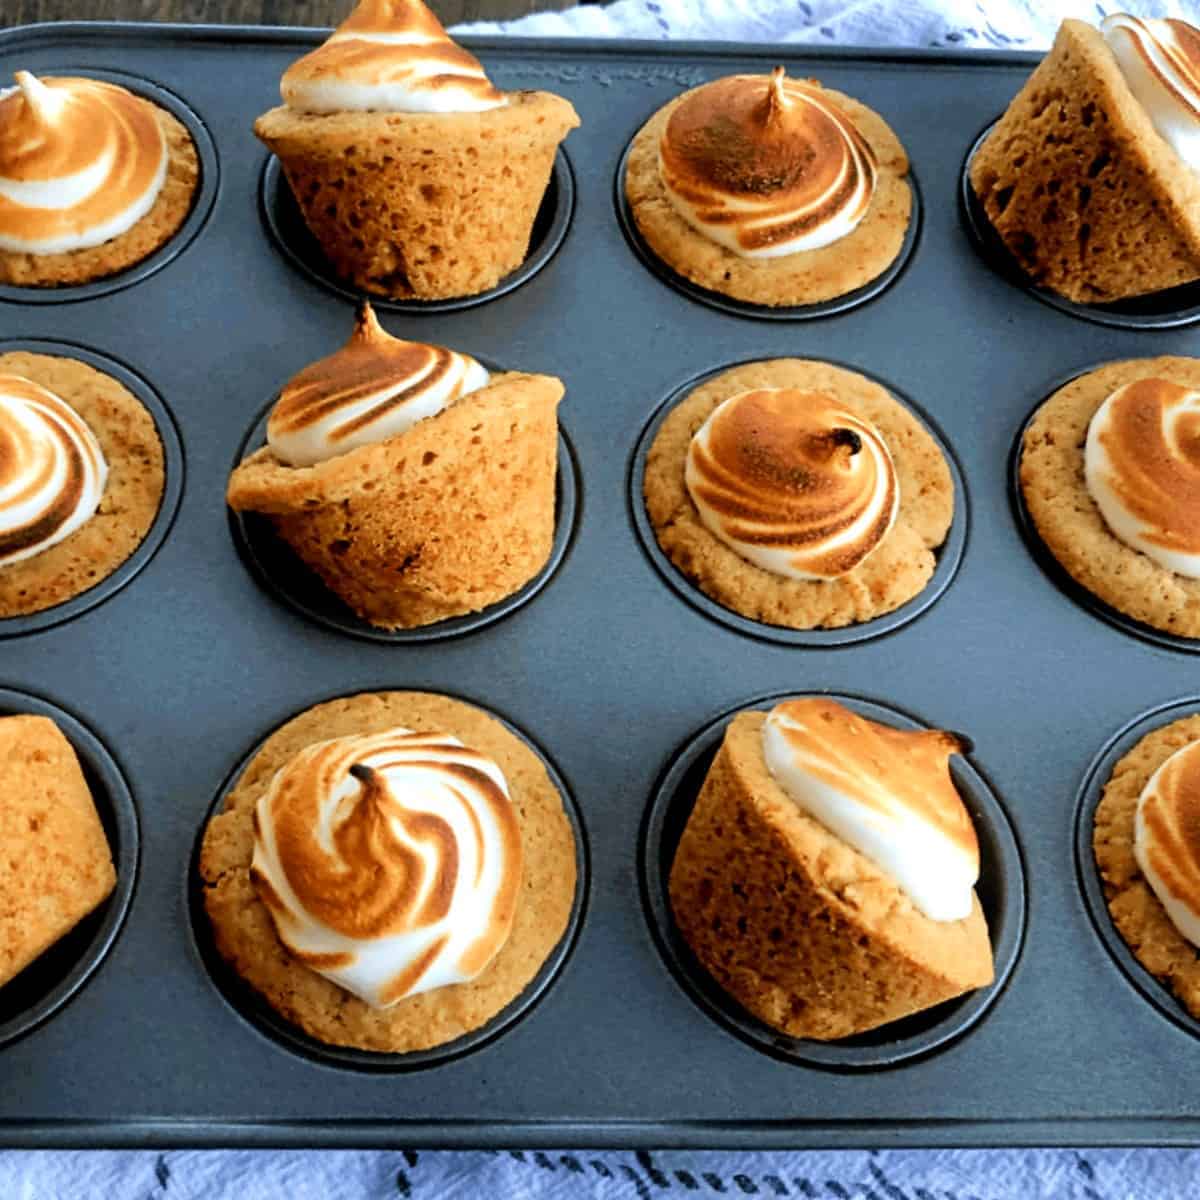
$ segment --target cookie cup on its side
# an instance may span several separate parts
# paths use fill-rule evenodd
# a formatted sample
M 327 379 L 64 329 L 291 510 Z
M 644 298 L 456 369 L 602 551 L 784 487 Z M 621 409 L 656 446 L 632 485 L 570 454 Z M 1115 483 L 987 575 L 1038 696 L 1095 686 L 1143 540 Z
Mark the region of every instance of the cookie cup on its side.
M 234 470 L 226 495 L 231 508 L 269 516 L 278 533 L 327 586 L 364 619 L 382 628 L 410 628 L 479 610 L 517 591 L 544 567 L 554 538 L 557 447 L 557 405 L 563 394 L 562 382 L 550 376 L 505 373 L 436 414 L 381 442 L 360 447 L 310 467 L 292 467 L 281 463 L 267 446 L 252 454 Z
M 828 1040 L 865 1032 L 993 981 L 992 953 L 986 923 L 977 896 L 966 919 L 943 923 L 926 918 L 887 874 L 801 809 L 773 779 L 762 754 L 763 712 L 743 712 L 730 723 L 678 845 L 670 875 L 670 898 L 675 921 L 696 957 L 721 986 L 753 1015 L 790 1036 Z

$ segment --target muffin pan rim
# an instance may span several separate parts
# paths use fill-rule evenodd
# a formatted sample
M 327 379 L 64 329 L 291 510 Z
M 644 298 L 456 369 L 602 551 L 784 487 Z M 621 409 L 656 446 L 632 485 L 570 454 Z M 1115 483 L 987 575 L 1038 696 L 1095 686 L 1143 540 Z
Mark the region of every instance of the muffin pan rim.
M 73 303 L 99 298 L 141 283 L 174 261 L 200 236 L 214 211 L 221 184 L 219 159 L 215 140 L 202 116 L 175 91 L 154 79 L 118 69 L 64 66 L 38 70 L 39 75 L 79 76 L 117 84 L 170 112 L 186 128 L 195 149 L 199 166 L 199 177 L 188 213 L 181 225 L 164 243 L 142 259 L 111 275 L 84 283 L 57 287 L 0 283 L 0 303 L 43 305 Z
M 119 842 L 115 853 L 109 839 L 117 879 L 111 894 L 98 907 L 103 910 L 98 926 L 76 962 L 42 999 L 0 1024 L 0 1051 L 35 1031 L 75 1000 L 97 973 L 119 939 L 134 900 L 141 859 L 141 824 L 136 799 L 120 762 L 106 744 L 84 719 L 47 697 L 6 683 L 0 681 L 0 716 L 37 715 L 51 718 L 76 753 L 98 810 L 107 808 Z M 42 953 L 50 954 L 60 942 L 75 935 L 75 926 Z M 103 786 L 104 797 L 97 797 L 93 781 Z M 35 969 L 39 959 L 35 959 L 24 970 Z M 96 910 L 82 920 L 89 921 L 96 915 Z M 18 982 L 21 971 L 9 983 Z
M 933 440 L 946 461 L 954 489 L 954 507 L 951 523 L 942 544 L 933 550 L 936 569 L 922 590 L 898 607 L 871 619 L 833 628 L 797 629 L 748 618 L 709 596 L 676 566 L 660 545 L 645 505 L 643 484 L 649 451 L 668 415 L 696 389 L 729 370 L 782 357 L 810 357 L 795 355 L 738 360 L 705 370 L 673 388 L 651 411 L 630 452 L 626 474 L 628 515 L 643 553 L 676 596 L 711 620 L 752 639 L 799 648 L 835 649 L 858 645 L 896 633 L 924 616 L 951 587 L 962 565 L 970 539 L 971 503 L 964 473 L 954 449 L 941 428 L 908 394 L 873 372 L 836 359 L 811 357 L 815 361 L 857 373 L 879 385 L 916 419 Z
M 968 808 L 978 835 L 983 820 L 990 838 L 979 840 L 1001 855 L 992 866 L 1003 891 L 993 914 L 999 913 L 1002 928 L 997 939 L 991 919 L 987 925 L 995 962 L 995 979 L 987 987 L 973 990 L 891 1024 L 925 1024 L 931 1013 L 944 1012 L 930 1027 L 892 1042 L 865 1045 L 861 1039 L 886 1037 L 887 1024 L 865 1035 L 828 1042 L 790 1037 L 749 1013 L 715 981 L 696 959 L 674 924 L 667 889 L 669 870 L 660 867 L 661 846 L 671 811 L 681 804 L 678 791 L 693 770 L 716 753 L 730 720 L 742 712 L 757 711 L 786 699 L 814 696 L 838 701 L 864 716 L 909 729 L 938 728 L 897 705 L 857 693 L 830 689 L 775 691 L 733 705 L 703 724 L 672 751 L 655 784 L 638 832 L 638 869 L 643 912 L 663 964 L 689 999 L 720 1028 L 758 1051 L 797 1067 L 852 1074 L 900 1068 L 946 1050 L 976 1028 L 1004 994 L 1022 956 L 1028 920 L 1028 893 L 1026 859 L 1016 827 L 992 782 L 974 761 L 974 749 L 951 758 L 951 775 Z
M 565 775 L 541 744 L 491 705 L 457 692 L 383 684 L 374 688 L 326 694 L 284 717 L 238 758 L 222 780 L 202 816 L 187 863 L 183 883 L 189 957 L 233 1017 L 277 1048 L 319 1067 L 377 1075 L 402 1075 L 434 1069 L 485 1049 L 526 1020 L 567 974 L 583 932 L 591 891 L 591 849 L 583 812 Z M 199 864 L 204 837 L 210 823 L 223 809 L 225 799 L 268 739 L 287 723 L 320 704 L 357 695 L 394 691 L 430 692 L 472 706 L 498 722 L 536 755 L 559 794 L 575 845 L 576 885 L 566 928 L 533 977 L 513 999 L 480 1027 L 430 1049 L 396 1053 L 366 1050 L 322 1042 L 283 1017 L 224 961 L 216 947 L 204 902 L 205 886 L 200 879 Z
M 146 533 L 130 555 L 109 574 L 89 588 L 64 601 L 32 613 L 0 618 L 0 642 L 53 628 L 90 612 L 132 583 L 167 541 L 180 509 L 186 481 L 186 458 L 179 425 L 170 407 L 146 377 L 124 361 L 86 345 L 66 340 L 16 337 L 0 339 L 0 354 L 21 351 L 75 359 L 113 378 L 129 390 L 151 416 L 163 451 L 163 493 L 154 517 Z

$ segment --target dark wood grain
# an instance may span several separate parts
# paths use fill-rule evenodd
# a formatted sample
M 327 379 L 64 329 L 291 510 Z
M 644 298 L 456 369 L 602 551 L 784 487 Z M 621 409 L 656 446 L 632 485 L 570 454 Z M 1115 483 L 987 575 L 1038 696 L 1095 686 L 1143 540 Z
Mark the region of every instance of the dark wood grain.
M 0 26 L 59 20 L 121 20 L 248 24 L 326 26 L 336 24 L 350 9 L 352 0 L 0 0 Z M 506 19 L 537 11 L 568 8 L 573 0 L 430 0 L 430 5 L 447 26 L 461 21 Z

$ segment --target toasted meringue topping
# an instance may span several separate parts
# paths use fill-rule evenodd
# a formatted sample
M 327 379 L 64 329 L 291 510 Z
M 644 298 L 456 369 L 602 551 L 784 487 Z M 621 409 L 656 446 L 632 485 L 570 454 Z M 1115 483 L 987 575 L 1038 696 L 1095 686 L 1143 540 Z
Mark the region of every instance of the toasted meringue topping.
M 827 394 L 796 389 L 759 389 L 737 394 L 719 405 L 690 441 L 684 480 L 705 528 L 746 560 L 770 572 L 795 579 L 824 580 L 848 573 L 876 549 L 894 523 L 900 502 L 895 466 L 880 434 L 872 425 L 843 409 Z
M 1171 755 L 1153 774 L 1139 797 L 1135 823 L 1135 858 L 1147 882 L 1161 903 L 1178 932 L 1192 944 L 1200 947 L 1200 741 L 1193 741 Z
M 83 78 L 38 79 L 26 71 L 16 72 L 17 86 L 0 92 L 0 251 L 48 254 L 94 247 L 126 232 L 151 210 L 165 181 L 168 162 L 167 145 L 152 104 L 115 85 Z
M 0 373 L 0 568 L 31 557 L 69 536 L 94 514 L 103 494 L 107 478 L 107 464 L 95 436 L 79 414 L 56 395 L 23 376 Z
M 449 735 L 394 728 L 375 735 L 341 737 L 307 747 L 277 773 L 256 808 L 251 877 L 283 943 L 293 956 L 375 1008 L 386 1008 L 407 996 L 475 978 L 497 954 L 511 930 L 522 874 L 520 833 L 505 777 L 496 763 Z
M 437 414 L 464 396 L 488 385 L 490 374 L 472 357 L 439 347 L 396 339 L 381 328 L 369 304 L 364 303 L 358 311 L 354 333 L 342 349 L 302 370 L 284 388 L 268 419 L 268 443 L 278 459 L 289 466 L 310 466 L 363 445 L 380 442 L 403 433 L 419 421 Z
M 669 200 L 683 219 L 704 236 L 745 258 L 770 258 L 820 248 L 848 235 L 866 215 L 874 193 L 877 163 L 871 147 L 848 118 L 813 84 L 786 79 L 781 66 L 770 77 L 745 75 L 722 78 L 697 89 L 673 110 L 659 144 L 659 173 Z
M 830 699 L 813 698 L 784 701 L 771 710 L 763 727 L 763 755 L 770 774 L 791 799 L 832 832 L 887 873 L 927 917 L 941 922 L 964 919 L 972 909 L 972 889 L 979 876 L 978 844 L 972 822 L 951 779 L 948 765 L 950 756 L 967 748 L 958 736 L 940 731 L 903 731 L 868 720 Z
M 504 106 L 508 98 L 491 84 L 478 60 L 449 37 L 435 15 L 419 0 L 362 0 L 324 44 L 289 67 L 282 76 L 281 91 L 285 103 L 294 110 L 316 113 L 366 110 L 409 113 L 458 113 L 483 111 Z
M 1200 578 L 1200 393 L 1162 379 L 1137 380 L 1114 391 L 1090 420 L 1085 449 L 1085 479 L 1088 490 L 1114 535 L 1167 569 L 1189 577 Z
M 1200 30 L 1184 21 L 1175 19 L 1142 19 L 1126 14 L 1115 14 L 1102 21 L 1101 30 L 1132 93 L 1145 110 L 1158 132 L 1193 170 L 1200 172 Z

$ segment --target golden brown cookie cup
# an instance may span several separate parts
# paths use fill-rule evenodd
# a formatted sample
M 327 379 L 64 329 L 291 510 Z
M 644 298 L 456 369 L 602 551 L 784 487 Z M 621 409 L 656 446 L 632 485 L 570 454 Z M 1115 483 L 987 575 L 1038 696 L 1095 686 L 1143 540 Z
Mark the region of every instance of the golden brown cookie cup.
M 163 500 L 166 482 L 164 448 L 153 416 L 128 388 L 111 376 L 81 360 L 19 350 L 0 354 L 0 372 L 20 374 L 51 390 L 80 414 L 96 437 L 110 469 L 104 493 L 95 514 L 70 536 L 32 557 L 0 568 L 0 618 L 22 617 L 58 606 L 101 584 L 137 551 L 155 522 Z
M 267 515 L 282 538 L 334 593 L 369 623 L 385 628 L 412 628 L 481 609 L 516 592 L 545 566 L 554 540 L 558 405 L 563 385 L 553 377 L 510 373 L 494 376 L 489 385 L 396 436 L 303 469 L 284 465 L 267 446 L 251 455 L 232 473 L 226 498 L 233 509 Z
M 823 248 L 767 259 L 746 259 L 703 236 L 681 217 L 670 202 L 658 172 L 658 144 L 672 112 L 691 92 L 683 93 L 654 114 L 635 136 L 628 154 L 623 186 L 633 221 L 649 250 L 679 275 L 701 287 L 750 304 L 771 307 L 807 305 L 831 300 L 862 288 L 888 270 L 901 253 L 912 214 L 912 191 L 907 181 L 908 159 L 903 147 L 884 119 L 863 104 L 833 89 L 822 89 L 822 96 L 838 107 L 869 142 L 879 162 L 876 190 L 866 216 L 849 235 Z
M 1136 379 L 1156 376 L 1193 388 L 1200 388 L 1200 359 L 1165 356 L 1112 362 L 1079 376 L 1054 392 L 1038 409 L 1022 435 L 1017 472 L 1020 497 L 1039 541 L 1068 576 L 1100 602 L 1136 623 L 1182 639 L 1200 639 L 1200 581 L 1175 574 L 1126 544 L 1111 531 L 1085 485 L 1084 450 L 1089 423 L 1106 398 L 1119 387 Z
M 99 907 L 0 989 L 0 1048 L 10 1044 L 48 1020 L 84 988 L 114 945 L 132 903 L 139 863 L 139 820 L 133 796 L 123 774 L 105 745 L 80 720 L 44 699 L 24 692 L 0 688 L 0 717 L 35 715 L 52 719 L 77 756 L 103 828 L 116 870 L 116 888 Z
M 672 565 L 714 602 L 750 620 L 790 630 L 833 630 L 869 621 L 893 611 L 920 594 L 930 582 L 939 563 L 934 552 L 946 542 L 956 504 L 952 472 L 937 442 L 910 412 L 877 383 L 844 368 L 814 360 L 780 359 L 743 364 L 711 377 L 689 394 L 665 416 L 647 453 L 640 486 L 653 537 Z M 828 581 L 795 580 L 776 575 L 748 562 L 705 528 L 685 484 L 684 471 L 690 439 L 720 402 L 742 391 L 758 387 L 827 390 L 852 411 L 877 426 L 892 454 L 900 486 L 900 508 L 895 524 L 878 548 L 847 575 Z
M 149 212 L 124 233 L 98 246 L 51 254 L 37 254 L 0 250 L 0 283 L 21 286 L 50 288 L 84 284 L 103 279 L 134 266 L 161 248 L 180 230 L 192 209 L 200 180 L 200 162 L 196 146 L 184 123 L 143 95 L 144 102 L 152 105 L 167 143 L 168 163 L 166 179 L 156 200 Z
M 483 112 L 435 115 L 367 112 L 308 114 L 278 106 L 255 121 L 255 132 L 278 158 L 307 224 L 339 275 L 367 293 L 398 299 L 442 299 L 486 292 L 523 262 L 560 141 L 580 122 L 570 102 L 546 92 L 515 92 L 505 106 Z
M 1164 987 L 1194 1019 L 1200 1020 L 1200 958 L 1195 947 L 1179 933 L 1141 872 L 1134 855 L 1134 833 L 1138 798 L 1154 772 L 1175 752 L 1200 737 L 1200 716 L 1194 712 L 1166 722 L 1163 714 L 1157 715 L 1153 726 L 1122 754 L 1099 784 L 1103 788 L 1086 838 L 1103 888 L 1103 899 L 1113 929 L 1140 966 Z M 1157 1004 L 1160 998 L 1147 992 Z
M 791 1064 L 841 1072 L 887 1069 L 934 1052 L 968 1033 L 996 1004 L 1018 959 L 1024 934 L 1026 898 L 1023 864 L 1013 828 L 1003 806 L 969 756 L 952 760 L 951 774 L 974 823 L 980 847 L 981 873 L 976 890 L 990 934 L 995 966 L 995 983 L 861 1035 L 830 1041 L 790 1037 L 753 1016 L 722 987 L 697 959 L 674 921 L 668 882 L 680 839 L 732 720 L 740 714 L 763 714 L 780 701 L 793 698 L 797 693 L 779 693 L 753 698 L 704 725 L 678 749 L 656 787 L 643 823 L 640 862 L 647 919 L 667 966 L 687 996 L 722 1027 L 758 1051 Z M 867 718 L 905 729 L 929 728 L 924 723 L 887 704 L 851 695 L 821 692 Z
M 204 913 L 220 956 L 278 1015 L 322 1044 L 388 1054 L 413 1054 L 452 1043 L 484 1027 L 524 994 L 563 941 L 576 903 L 578 877 L 575 835 L 560 792 L 539 755 L 523 739 L 491 715 L 474 706 L 445 696 L 418 692 L 380 692 L 335 699 L 306 710 L 272 733 L 240 772 L 202 836 L 198 865 Z M 250 879 L 254 808 L 276 771 L 307 745 L 334 737 L 380 732 L 396 726 L 421 731 L 448 732 L 495 761 L 506 775 L 521 831 L 524 866 L 521 893 L 509 939 L 477 979 L 408 997 L 388 1009 L 376 1010 L 293 958 L 283 947 Z
M 1053 46 L 972 157 L 969 181 L 996 233 L 1032 282 L 1079 304 L 1108 303 L 1168 289 L 1200 279 L 1200 180 L 1157 132 L 1140 102 L 1135 98 L 1101 32 L 1083 21 L 1064 20 Z
M 829 1041 L 866 1032 L 993 982 L 992 951 L 979 899 L 973 896 L 971 915 L 958 922 L 936 922 L 922 915 L 888 875 L 800 809 L 772 778 L 761 752 L 764 713 L 741 713 L 730 723 L 679 842 L 670 875 L 670 896 L 676 924 L 702 964 L 750 1013 L 789 1036 Z

